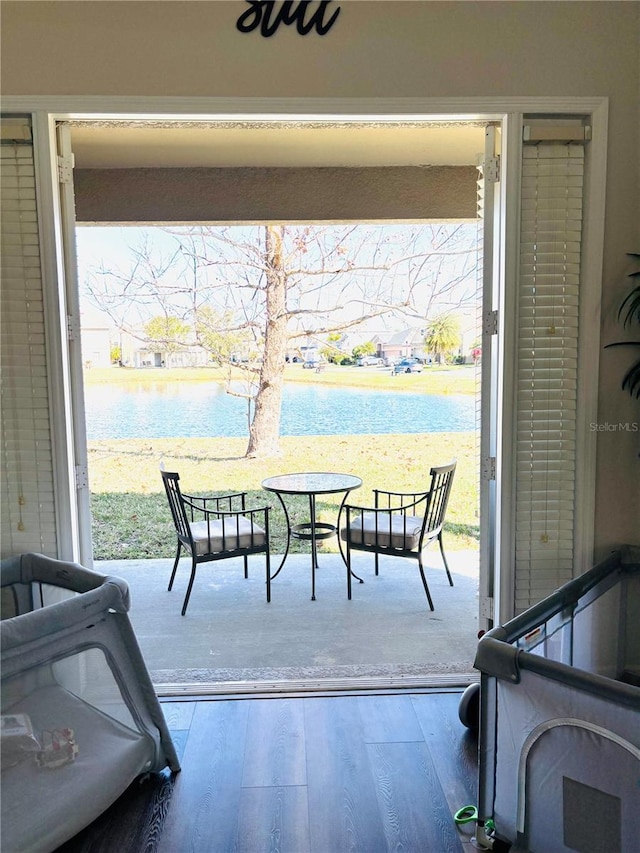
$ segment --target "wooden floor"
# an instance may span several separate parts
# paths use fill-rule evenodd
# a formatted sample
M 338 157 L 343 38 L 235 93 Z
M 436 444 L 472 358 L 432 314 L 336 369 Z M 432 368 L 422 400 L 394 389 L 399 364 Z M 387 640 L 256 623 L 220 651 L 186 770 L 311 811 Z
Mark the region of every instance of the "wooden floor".
M 285 698 L 263 698 L 162 702 L 182 763 L 182 772 L 135 783 L 104 816 L 59 849 L 59 853 L 244 853 L 324 853 L 398 851 L 405 853 L 442 853 L 471 850 L 472 825 L 458 829 L 451 816 L 459 807 L 476 802 L 477 738 L 457 720 L 458 692 Z

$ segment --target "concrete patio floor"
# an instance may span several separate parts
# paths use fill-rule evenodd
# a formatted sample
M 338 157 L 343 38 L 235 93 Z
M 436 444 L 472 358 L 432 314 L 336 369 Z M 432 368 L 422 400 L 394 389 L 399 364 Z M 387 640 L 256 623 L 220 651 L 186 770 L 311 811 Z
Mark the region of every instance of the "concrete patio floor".
M 173 560 L 95 561 L 95 570 L 122 577 L 129 583 L 131 594 L 131 619 L 154 684 L 169 684 L 323 680 L 328 679 L 397 679 L 472 673 L 478 630 L 478 551 L 452 551 L 447 554 L 455 586 L 449 587 L 438 550 L 426 554 L 426 574 L 436 610 L 429 612 L 416 561 L 381 557 L 379 577 L 375 577 L 373 556 L 358 553 L 352 567 L 365 581 L 362 585 L 354 580 L 352 601 L 346 597 L 346 570 L 339 554 L 319 554 L 319 568 L 316 573 L 316 601 L 311 601 L 310 555 L 290 555 L 280 575 L 272 583 L 272 603 L 266 603 L 263 555 L 250 558 L 248 579 L 244 579 L 241 559 L 199 565 L 186 617 L 180 615 L 190 570 L 190 559 L 181 560 L 172 592 L 166 591 Z M 273 557 L 272 572 L 280 558 Z

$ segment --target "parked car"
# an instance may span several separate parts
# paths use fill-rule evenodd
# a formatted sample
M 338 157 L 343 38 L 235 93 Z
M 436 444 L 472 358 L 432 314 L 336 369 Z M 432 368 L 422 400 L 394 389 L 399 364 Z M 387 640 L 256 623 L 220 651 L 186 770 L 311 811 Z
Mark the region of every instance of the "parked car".
M 303 369 L 313 369 L 317 370 L 322 368 L 321 367 L 325 365 L 321 359 L 306 359 L 302 364 Z
M 357 366 L 379 366 L 383 364 L 382 358 L 375 356 L 364 356 L 357 359 Z
M 393 366 L 393 374 L 420 372 L 422 372 L 423 366 L 416 358 L 411 358 L 407 357 L 402 359 Z

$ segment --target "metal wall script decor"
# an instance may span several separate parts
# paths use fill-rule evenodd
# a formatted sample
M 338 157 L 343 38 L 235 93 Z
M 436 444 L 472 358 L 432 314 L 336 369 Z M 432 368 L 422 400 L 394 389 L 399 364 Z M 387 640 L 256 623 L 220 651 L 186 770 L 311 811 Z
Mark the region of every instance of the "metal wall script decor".
M 314 29 L 320 35 L 325 35 L 332 27 L 340 13 L 341 7 L 337 7 L 325 22 L 325 17 L 332 0 L 322 0 L 308 18 L 307 14 L 310 6 L 316 5 L 310 0 L 300 0 L 296 2 L 286 0 L 276 9 L 278 4 L 273 0 L 247 0 L 249 7 L 237 20 L 236 27 L 242 34 L 251 32 L 259 27 L 261 35 L 266 38 L 273 35 L 281 23 L 288 26 L 295 23 L 297 31 L 300 35 L 305 35 Z

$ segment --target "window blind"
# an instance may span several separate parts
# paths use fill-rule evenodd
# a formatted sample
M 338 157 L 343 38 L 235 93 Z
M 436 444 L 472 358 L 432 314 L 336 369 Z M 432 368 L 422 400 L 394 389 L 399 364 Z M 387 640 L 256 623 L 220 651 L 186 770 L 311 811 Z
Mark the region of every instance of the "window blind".
M 1 462 L 2 470 L 0 499 L 2 532 L 1 543 L 2 557 L 31 550 L 57 557 L 53 468 L 45 342 L 45 327 L 33 150 L 29 120 L 24 117 L 3 117 L 0 144 L 0 177 L 2 188 L 0 203 L 0 233 L 2 286 L 0 308 L 0 332 Z
M 552 142 L 523 146 L 519 287 L 519 314 L 517 367 L 515 586 L 515 610 L 519 613 L 573 577 L 576 452 L 576 430 L 580 273 L 584 164 L 583 145 Z

